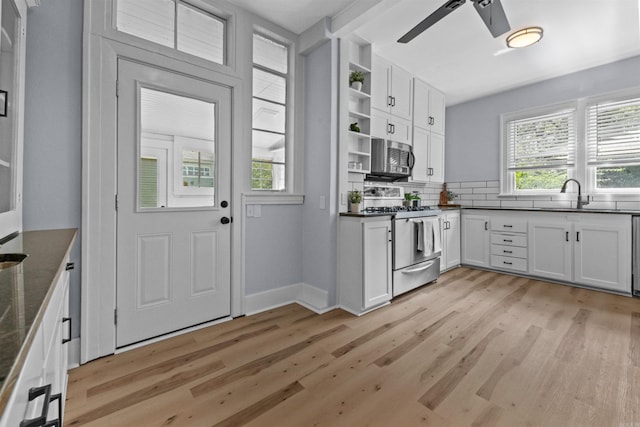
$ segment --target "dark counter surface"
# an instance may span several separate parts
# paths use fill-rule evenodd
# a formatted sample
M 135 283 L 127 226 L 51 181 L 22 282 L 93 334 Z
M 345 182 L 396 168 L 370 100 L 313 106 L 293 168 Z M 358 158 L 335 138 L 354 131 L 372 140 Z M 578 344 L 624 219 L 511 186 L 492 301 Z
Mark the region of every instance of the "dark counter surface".
M 640 211 L 636 210 L 625 210 L 603 209 L 596 209 L 598 208 L 591 209 L 587 207 L 581 209 L 573 208 L 534 208 L 506 207 L 479 207 L 462 206 L 461 210 L 484 210 L 507 211 L 520 211 L 543 212 L 570 213 L 583 213 L 606 214 L 640 215 Z
M 0 414 L 2 413 L 14 387 L 32 342 L 34 334 L 39 326 L 57 280 L 66 267 L 63 263 L 71 250 L 77 234 L 77 229 L 61 229 L 59 230 L 31 231 L 22 233 L 0 247 L 0 253 L 25 253 L 29 256 L 19 265 L 0 271 Z

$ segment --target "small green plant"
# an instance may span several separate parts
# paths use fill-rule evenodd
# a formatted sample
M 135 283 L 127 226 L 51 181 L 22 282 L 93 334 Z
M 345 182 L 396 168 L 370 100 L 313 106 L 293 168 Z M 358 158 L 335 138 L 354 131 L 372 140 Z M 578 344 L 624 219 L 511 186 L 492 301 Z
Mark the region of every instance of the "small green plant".
M 362 199 L 362 193 L 358 190 L 354 190 L 349 193 L 349 201 L 353 204 L 357 204 L 361 203 Z
M 447 191 L 447 197 L 448 201 L 450 201 L 454 200 L 457 196 L 457 194 L 451 191 Z
M 365 78 L 363 73 L 359 70 L 355 70 L 350 73 L 349 80 L 350 85 L 354 83 L 355 82 L 359 82 L 364 83 Z
M 405 193 L 404 195 L 404 199 L 407 201 L 419 200 L 421 199 L 419 195 L 415 193 Z
M 350 130 L 351 131 L 360 133 L 359 132 L 361 131 L 359 127 L 357 122 L 353 123 L 351 123 L 349 128 Z

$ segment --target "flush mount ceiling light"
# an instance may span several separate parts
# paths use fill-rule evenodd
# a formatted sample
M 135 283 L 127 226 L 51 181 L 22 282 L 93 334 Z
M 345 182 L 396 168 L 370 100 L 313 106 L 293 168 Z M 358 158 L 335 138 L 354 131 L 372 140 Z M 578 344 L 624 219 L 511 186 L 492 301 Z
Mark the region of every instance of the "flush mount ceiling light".
M 509 48 L 520 48 L 529 46 L 539 41 L 543 36 L 543 29 L 540 27 L 529 27 L 516 31 L 509 35 L 506 40 L 506 43 Z

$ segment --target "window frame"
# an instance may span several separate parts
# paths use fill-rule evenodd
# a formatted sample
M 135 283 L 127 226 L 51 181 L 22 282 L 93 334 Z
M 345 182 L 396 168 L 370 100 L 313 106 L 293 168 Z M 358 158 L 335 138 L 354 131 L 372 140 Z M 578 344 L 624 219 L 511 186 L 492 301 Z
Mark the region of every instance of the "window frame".
M 509 165 L 510 161 L 509 156 L 510 152 L 509 145 L 509 123 L 513 121 L 556 113 L 563 110 L 574 109 L 574 130 L 575 140 L 573 144 L 574 148 L 574 158 L 573 167 L 567 164 L 567 179 L 572 178 L 579 179 L 580 166 L 582 159 L 580 155 L 581 135 L 581 119 L 580 109 L 577 101 L 570 101 L 563 103 L 540 107 L 509 113 L 500 114 L 500 196 L 544 196 L 557 193 L 549 189 L 533 190 L 535 189 L 521 190 L 516 190 L 515 175 L 516 171 L 509 170 Z
M 278 162 L 274 161 L 268 162 L 258 158 L 254 159 L 253 154 L 253 131 L 267 132 L 277 134 L 281 133 L 253 127 L 253 112 L 251 123 L 251 145 L 249 175 L 249 190 L 255 194 L 289 194 L 293 193 L 292 164 L 293 138 L 294 128 L 293 123 L 295 122 L 293 89 L 294 83 L 294 71 L 296 66 L 294 46 L 291 42 L 275 35 L 263 29 L 254 28 L 251 38 L 251 90 L 249 94 L 251 101 L 251 109 L 252 113 L 254 100 L 258 100 L 282 106 L 285 110 L 284 137 L 284 145 L 285 153 L 284 162 Z M 253 57 L 253 39 L 257 35 L 287 48 L 287 73 L 285 74 L 276 70 L 254 62 Z M 254 96 L 253 91 L 253 84 L 254 70 L 258 69 L 262 72 L 274 75 L 285 79 L 285 103 L 282 104 L 276 101 Z M 263 163 L 269 163 L 273 165 L 284 165 L 285 173 L 284 189 L 280 190 L 253 188 L 252 180 L 253 166 L 255 161 Z
M 584 100 L 584 148 L 585 162 L 584 160 L 586 188 L 589 193 L 601 195 L 606 194 L 617 195 L 638 195 L 640 187 L 628 188 L 613 188 L 601 189 L 597 188 L 597 183 L 596 170 L 599 165 L 590 165 L 588 155 L 590 147 L 590 142 L 588 138 L 588 108 L 593 105 L 596 104 L 629 100 L 636 98 L 640 98 L 640 87 L 614 92 L 603 95 L 591 97 Z M 617 165 L 623 166 L 623 162 Z M 612 166 L 616 166 L 614 161 Z M 630 166 L 630 163 L 625 165 Z

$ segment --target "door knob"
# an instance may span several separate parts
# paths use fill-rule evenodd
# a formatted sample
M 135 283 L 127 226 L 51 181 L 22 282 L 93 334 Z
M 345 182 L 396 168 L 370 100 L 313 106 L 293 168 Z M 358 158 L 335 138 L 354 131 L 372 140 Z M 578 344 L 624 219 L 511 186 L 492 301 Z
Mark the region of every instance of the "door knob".
M 221 219 L 221 223 L 224 224 L 229 224 L 231 221 L 231 219 L 227 217 L 222 217 Z
M 221 203 L 221 207 L 224 208 L 226 208 L 228 206 L 228 202 L 226 201 L 222 201 Z

